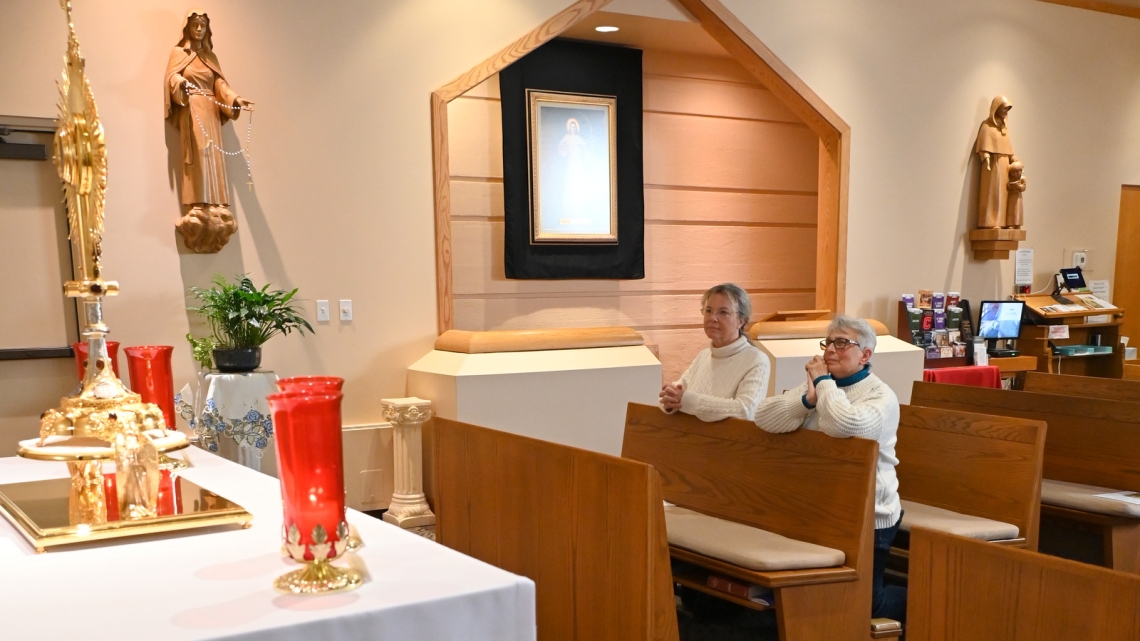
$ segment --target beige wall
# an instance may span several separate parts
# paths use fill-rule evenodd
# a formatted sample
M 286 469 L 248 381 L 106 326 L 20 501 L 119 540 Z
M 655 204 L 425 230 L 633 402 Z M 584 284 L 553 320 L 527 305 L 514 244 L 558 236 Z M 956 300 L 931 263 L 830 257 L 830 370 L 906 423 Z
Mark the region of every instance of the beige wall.
M 150 0 L 79 0 L 75 16 L 108 136 L 111 170 L 105 250 L 107 275 L 122 282 L 123 295 L 106 305 L 113 338 L 127 344 L 177 344 L 176 375 L 180 385 L 191 377 L 192 365 L 182 338 L 188 327 L 182 291 L 214 274 L 248 272 L 259 280 L 300 287 L 305 298 L 354 299 L 356 321 L 321 326 L 316 337 L 276 339 L 268 345 L 265 364 L 283 374 L 322 373 L 347 376 L 346 422 L 378 421 L 380 397 L 404 394 L 405 367 L 429 349 L 435 332 L 429 94 L 568 4 L 569 0 L 412 0 L 381 2 L 199 2 L 213 17 L 215 48 L 235 89 L 258 103 L 253 136 L 255 191 L 235 190 L 241 232 L 219 256 L 190 256 L 175 248 L 176 199 L 168 172 L 168 136 L 161 118 L 160 84 L 168 52 L 177 40 L 185 6 Z M 1095 278 L 1111 275 L 1119 184 L 1138 181 L 1140 150 L 1140 21 L 1025 0 L 962 0 L 918 3 L 907 0 L 723 0 L 726 4 L 852 126 L 847 285 L 848 310 L 888 320 L 895 295 L 922 287 L 959 290 L 973 298 L 1007 292 L 1013 280 L 1010 263 L 972 263 L 965 252 L 969 150 L 991 96 L 1003 91 L 1015 102 L 1011 125 L 1017 152 L 1026 161 L 1030 190 L 1026 196 L 1029 244 L 1038 251 L 1039 288 L 1067 245 L 1090 247 Z M 0 26 L 0 114 L 52 116 L 66 32 L 57 2 L 7 0 Z M 31 435 L 39 409 L 17 385 L 0 388 L 0 431 L 17 425 Z M 0 382 L 49 376 L 58 389 L 39 386 L 48 399 L 69 386 L 63 366 L 0 362 Z M 225 138 L 230 145 L 244 132 L 244 121 Z
M 1027 246 L 1035 250 L 1036 289 L 1044 287 L 1061 262 L 1065 248 L 1091 248 L 1089 278 L 1112 278 L 1120 186 L 1137 182 L 1140 170 L 1140 20 L 1028 0 L 959 0 L 934 2 L 834 0 L 722 0 L 852 127 L 848 229 L 847 310 L 885 320 L 894 317 L 896 295 L 918 289 L 958 290 L 973 300 L 1011 293 L 1014 261 L 973 262 L 963 238 L 975 210 L 969 205 L 976 187 L 976 167 L 969 164 L 976 133 L 994 94 L 1005 94 L 1014 104 L 1009 124 L 1016 153 L 1025 162 L 1029 188 L 1025 196 Z

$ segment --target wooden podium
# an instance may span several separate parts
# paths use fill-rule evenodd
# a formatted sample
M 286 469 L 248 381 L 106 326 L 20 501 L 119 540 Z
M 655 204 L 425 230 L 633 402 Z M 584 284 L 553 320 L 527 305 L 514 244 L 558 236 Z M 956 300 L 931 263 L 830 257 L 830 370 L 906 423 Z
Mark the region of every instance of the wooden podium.
M 1071 293 L 1064 296 L 1085 308 L 1081 311 L 1065 312 L 1048 311 L 1044 309 L 1060 304 L 1050 296 L 1018 296 L 1017 300 L 1022 300 L 1036 323 L 1023 325 L 1018 343 L 1019 352 L 1023 355 L 1039 357 L 1037 371 L 1109 378 L 1122 378 L 1124 368 L 1124 347 L 1119 343 L 1121 320 L 1125 310 L 1119 307 L 1107 310 L 1088 307 Z M 1050 346 L 1050 342 L 1057 346 L 1074 345 L 1089 345 L 1093 337 L 1099 335 L 1101 346 L 1112 346 L 1112 352 L 1079 354 L 1066 356 L 1055 353 Z M 1068 325 L 1069 337 L 1064 339 L 1049 339 L 1050 326 Z M 1109 315 L 1109 323 L 1087 323 L 1088 316 Z

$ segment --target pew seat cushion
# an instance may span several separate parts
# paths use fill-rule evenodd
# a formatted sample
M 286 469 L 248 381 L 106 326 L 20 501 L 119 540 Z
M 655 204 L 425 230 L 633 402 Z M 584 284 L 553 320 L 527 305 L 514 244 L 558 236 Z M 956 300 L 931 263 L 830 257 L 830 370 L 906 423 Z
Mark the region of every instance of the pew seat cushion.
M 1099 498 L 1095 495 L 1119 492 L 1121 490 L 1046 479 L 1042 479 L 1041 494 L 1041 504 L 1050 505 L 1088 512 L 1115 516 L 1140 517 L 1140 505 L 1109 499 Z
M 821 568 L 843 566 L 846 557 L 842 551 L 792 539 L 757 528 L 710 516 L 675 506 L 666 506 L 665 515 L 669 544 L 754 571 L 776 571 Z
M 908 500 L 901 500 L 904 513 L 900 529 L 909 532 L 911 527 L 918 526 L 979 540 L 992 541 L 1014 539 L 1019 536 L 1019 528 L 1015 525 L 976 516 L 963 514 L 940 508 Z

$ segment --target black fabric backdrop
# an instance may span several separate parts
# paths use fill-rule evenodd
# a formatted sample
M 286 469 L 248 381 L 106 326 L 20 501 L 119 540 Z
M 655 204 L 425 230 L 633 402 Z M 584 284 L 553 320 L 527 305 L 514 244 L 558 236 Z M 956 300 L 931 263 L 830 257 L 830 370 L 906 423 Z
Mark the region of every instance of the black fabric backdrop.
M 538 48 L 500 72 L 503 142 L 505 226 L 504 260 L 506 277 L 514 279 L 644 279 L 644 214 L 642 148 L 642 52 L 637 49 L 556 39 Z M 530 239 L 530 175 L 527 151 L 528 122 L 526 89 L 616 96 L 618 244 L 531 244 Z

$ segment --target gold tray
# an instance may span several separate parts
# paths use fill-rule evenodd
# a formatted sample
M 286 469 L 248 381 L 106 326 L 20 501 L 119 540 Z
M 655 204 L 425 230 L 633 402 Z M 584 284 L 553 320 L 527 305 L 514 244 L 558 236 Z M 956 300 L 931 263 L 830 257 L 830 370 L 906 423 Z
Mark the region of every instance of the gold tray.
M 0 484 L 0 512 L 39 553 L 51 547 L 117 538 L 235 524 L 249 528 L 252 524 L 252 515 L 241 506 L 184 478 L 176 478 L 176 497 L 182 496 L 178 513 L 130 521 L 111 521 L 97 525 L 72 525 L 69 521 L 69 498 L 72 481 L 68 478 L 17 483 Z

